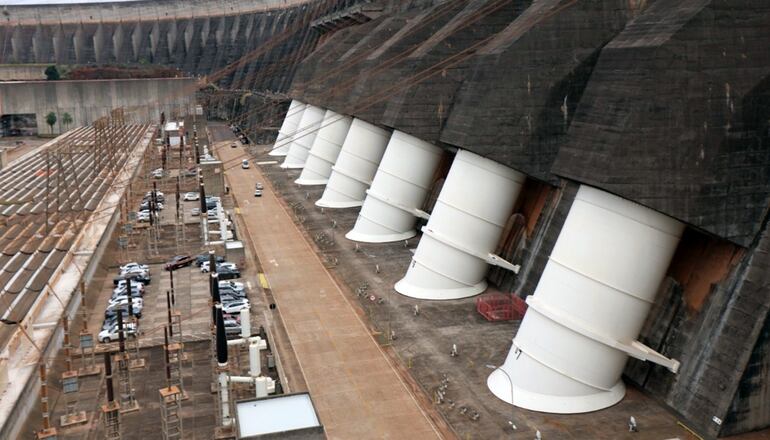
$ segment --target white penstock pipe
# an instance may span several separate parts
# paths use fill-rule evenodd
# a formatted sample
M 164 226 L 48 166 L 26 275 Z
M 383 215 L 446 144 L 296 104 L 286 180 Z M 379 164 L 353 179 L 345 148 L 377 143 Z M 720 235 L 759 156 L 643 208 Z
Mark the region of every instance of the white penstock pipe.
M 260 351 L 262 348 L 260 342 L 262 341 L 258 338 L 253 338 L 255 339 L 250 340 L 249 347 L 249 372 L 250 376 L 255 378 L 261 375 Z
M 245 339 L 251 337 L 250 314 L 248 309 L 245 309 L 240 312 L 241 324 L 241 336 Z
M 222 371 L 219 374 L 218 380 L 220 388 L 221 409 L 222 415 L 222 426 L 230 426 L 232 423 L 232 419 L 230 413 L 229 403 L 228 376 L 226 372 L 227 364 L 218 364 Z

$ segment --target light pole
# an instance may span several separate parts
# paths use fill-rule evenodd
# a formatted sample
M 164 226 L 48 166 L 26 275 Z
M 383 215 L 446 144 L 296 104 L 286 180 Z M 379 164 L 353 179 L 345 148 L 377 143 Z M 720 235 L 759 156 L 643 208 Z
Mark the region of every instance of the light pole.
M 514 431 L 518 429 L 513 420 L 514 418 L 513 416 L 515 411 L 514 398 L 514 389 L 512 380 L 508 373 L 503 369 L 499 367 L 490 364 L 486 364 L 486 367 L 492 370 L 499 371 L 505 374 L 510 384 L 511 388 L 511 398 L 512 412 L 511 419 L 509 423 Z

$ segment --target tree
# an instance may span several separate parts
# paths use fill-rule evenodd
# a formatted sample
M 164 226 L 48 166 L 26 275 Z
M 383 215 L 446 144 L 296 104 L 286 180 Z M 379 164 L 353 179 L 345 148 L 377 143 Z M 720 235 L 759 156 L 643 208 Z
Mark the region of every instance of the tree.
M 55 113 L 53 112 L 49 112 L 46 116 L 46 123 L 50 126 L 51 134 L 53 133 L 53 127 L 56 123 L 57 121 L 57 117 Z
M 46 79 L 49 80 L 55 81 L 56 80 L 60 80 L 60 75 L 55 65 L 51 65 L 46 68 L 44 72 L 46 76 Z
M 73 120 L 70 114 L 66 112 L 62 114 L 62 121 L 61 121 L 65 128 L 65 132 L 68 128 L 68 125 L 72 123 L 74 121 Z

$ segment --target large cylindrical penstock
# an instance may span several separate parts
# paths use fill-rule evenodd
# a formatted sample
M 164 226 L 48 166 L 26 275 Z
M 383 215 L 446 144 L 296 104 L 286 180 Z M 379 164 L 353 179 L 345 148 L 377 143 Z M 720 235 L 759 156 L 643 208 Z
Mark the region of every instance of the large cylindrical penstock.
M 325 114 L 325 109 L 308 104 L 302 116 L 299 127 L 294 136 L 288 152 L 281 168 L 295 169 L 304 167 L 309 152 L 316 138 L 323 119 Z
M 289 150 L 290 145 L 293 139 L 294 134 L 297 130 L 306 106 L 307 105 L 297 100 L 292 100 L 291 104 L 280 129 L 274 146 L 268 155 L 275 156 L 286 156 Z
M 323 185 L 327 183 L 332 171 L 332 167 L 336 162 L 352 122 L 352 118 L 332 111 L 327 110 L 312 146 L 309 152 L 301 176 L 294 182 L 300 185 Z
M 461 150 L 456 155 L 427 225 L 422 228 L 423 233 L 406 275 L 394 286 L 398 292 L 414 298 L 439 300 L 464 298 L 483 292 L 487 286 L 485 279 L 489 264 L 496 264 L 510 269 L 509 264 L 493 255 L 525 179 L 524 175 L 500 164 L 467 151 Z
M 430 189 L 430 185 L 442 156 L 442 150 L 436 146 L 395 129 L 392 135 L 371 186 L 366 192 L 367 195 L 353 229 L 345 235 L 347 239 L 364 242 L 377 243 L 405 240 L 417 234 L 414 228 L 417 215 L 424 215 L 419 210 L 422 206 Z
M 320 207 L 335 208 L 345 208 L 361 206 L 366 195 L 365 191 L 371 184 L 388 142 L 391 132 L 359 119 L 354 118 L 337 159 L 322 197 L 315 204 Z
M 591 187 L 581 186 L 575 199 L 533 296 L 527 297 L 528 309 L 504 365 L 488 377 L 488 386 L 496 396 L 510 403 L 512 394 L 516 406 L 538 411 L 557 413 L 578 413 L 598 410 L 613 405 L 623 398 L 626 389 L 620 377 L 629 356 L 657 363 L 676 373 L 680 362 L 669 359 L 636 341 L 683 232 L 683 225 L 676 220 L 630 201 Z
M 216 312 L 216 342 L 217 360 L 219 364 L 227 364 L 228 360 L 227 341 L 222 310 L 221 305 L 217 305 L 215 308 Z

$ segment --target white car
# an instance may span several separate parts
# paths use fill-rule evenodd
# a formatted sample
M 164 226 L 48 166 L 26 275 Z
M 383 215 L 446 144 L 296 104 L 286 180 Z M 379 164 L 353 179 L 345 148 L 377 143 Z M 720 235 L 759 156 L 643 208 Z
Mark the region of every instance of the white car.
M 243 310 L 251 308 L 248 300 L 238 300 L 222 304 L 222 310 L 224 313 L 235 314 L 239 313 Z
M 241 165 L 242 169 L 249 169 L 250 167 L 248 160 L 243 160 Z
M 149 271 L 149 267 L 148 265 L 140 264 L 136 262 L 131 262 L 126 264 L 119 267 L 120 271 L 123 271 L 136 268 L 146 271 Z
M 145 287 L 143 283 L 136 281 L 131 281 L 131 291 L 138 291 L 143 293 L 145 291 Z M 126 290 L 127 284 L 126 280 L 120 280 L 115 288 L 114 287 L 113 293 L 119 293 Z
M 188 192 L 187 194 L 186 192 L 183 198 L 184 201 L 195 201 L 199 200 L 200 197 L 198 193 L 196 192 Z
M 107 329 L 105 329 L 100 332 L 98 336 L 98 340 L 103 343 L 108 343 L 119 340 L 119 334 L 117 325 Z M 136 326 L 131 323 L 124 323 L 124 336 L 136 336 Z
M 238 269 L 235 263 L 225 262 L 221 262 L 223 263 L 217 263 L 217 269 L 223 268 L 227 268 L 234 271 Z M 201 271 L 202 273 L 206 273 L 210 272 L 210 261 L 206 261 L 201 264 Z
M 156 191 L 156 198 L 164 198 L 164 193 L 160 191 Z M 148 191 L 147 193 L 146 191 L 145 197 L 151 197 L 152 195 L 152 191 Z
M 240 282 L 237 282 L 226 280 L 222 281 L 219 281 L 219 286 L 220 288 L 227 287 L 231 288 L 235 290 L 240 290 L 238 291 L 244 290 L 244 283 Z
M 129 275 L 138 275 L 149 276 L 149 272 L 150 271 L 139 268 L 134 268 L 130 269 L 122 270 L 120 272 L 120 276 Z
M 115 298 L 111 298 L 108 302 L 107 308 L 108 310 L 119 306 L 123 306 L 128 304 L 128 299 L 126 295 L 122 295 Z M 132 297 L 132 304 L 135 308 L 139 308 L 143 307 L 143 299 L 139 298 Z
M 193 216 L 200 216 L 200 208 L 193 208 L 190 213 L 192 217 Z

